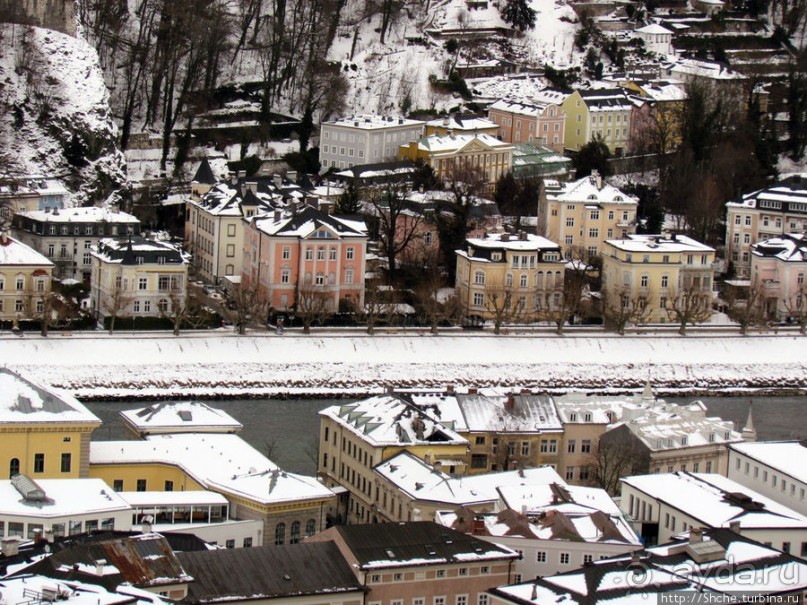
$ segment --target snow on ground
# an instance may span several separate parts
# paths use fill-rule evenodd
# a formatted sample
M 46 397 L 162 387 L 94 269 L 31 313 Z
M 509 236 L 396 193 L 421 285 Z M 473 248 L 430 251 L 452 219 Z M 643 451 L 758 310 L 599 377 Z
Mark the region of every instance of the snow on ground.
M 421 332 L 378 336 L 316 332 L 308 336 L 299 333 L 247 335 L 198 333 L 179 337 L 151 334 L 51 336 L 47 339 L 32 335 L 0 338 L 0 364 L 29 374 L 33 378 L 68 390 L 80 397 L 119 397 L 323 395 L 339 392 L 361 394 L 383 391 L 387 386 L 509 385 L 562 390 L 576 389 L 619 390 L 640 388 L 648 379 L 662 392 L 699 392 L 717 389 L 804 389 L 807 372 L 807 338 L 796 336 L 644 336 L 626 337 L 606 336 L 430 335 Z

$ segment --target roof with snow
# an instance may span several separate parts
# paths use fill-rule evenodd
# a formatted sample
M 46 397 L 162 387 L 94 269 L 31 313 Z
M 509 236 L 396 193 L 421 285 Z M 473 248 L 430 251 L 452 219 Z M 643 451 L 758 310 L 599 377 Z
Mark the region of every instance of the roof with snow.
M 355 433 L 363 440 L 376 447 L 437 443 L 467 445 L 467 440 L 454 431 L 452 422 L 442 420 L 439 415 L 439 408 L 433 409 L 416 405 L 401 395 L 380 395 L 353 403 L 331 406 L 319 412 L 320 415 L 328 417 Z
M 273 504 L 295 501 L 332 498 L 333 493 L 314 478 L 286 472 L 238 436 L 233 434 L 203 434 L 186 433 L 180 434 L 148 436 L 145 441 L 92 441 L 90 447 L 90 464 L 163 464 L 179 467 L 207 489 L 228 495 L 245 498 L 264 504 Z
M 748 208 L 756 208 L 770 211 L 801 213 L 807 214 L 807 173 L 797 173 L 787 175 L 775 184 L 765 188 L 744 195 L 738 200 L 732 201 L 725 204 L 729 209 Z
M 332 121 L 322 122 L 322 126 L 331 126 L 351 128 L 357 128 L 363 130 L 374 130 L 423 125 L 423 121 L 399 117 L 373 115 L 368 114 L 345 117 Z
M 794 441 L 781 441 L 779 442 L 745 442 L 730 444 L 729 449 L 733 450 L 794 478 L 799 481 L 807 483 L 807 446 L 804 442 Z
M 785 262 L 803 262 L 807 261 L 807 232 L 800 233 L 788 233 L 781 236 L 768 239 L 752 245 L 752 254 L 758 257 L 764 257 L 773 258 Z
M 151 588 L 192 582 L 194 578 L 186 573 L 167 541 L 161 534 L 150 533 L 126 537 L 104 538 L 102 533 L 99 540 L 91 536 L 84 540 L 69 541 L 55 544 L 53 554 L 26 568 L 23 573 L 35 573 L 66 581 L 75 580 L 102 586 L 109 590 L 114 590 L 121 584 L 126 583 L 139 588 Z
M 582 203 L 595 206 L 599 204 L 619 204 L 638 205 L 638 198 L 623 192 L 596 175 L 591 175 L 572 182 L 560 183 L 555 180 L 545 180 L 545 191 L 548 200 L 566 203 Z
M 660 25 L 656 23 L 652 23 L 646 26 L 633 30 L 638 33 L 657 35 L 664 35 L 662 34 L 672 35 L 673 32 Z
M 688 97 L 682 83 L 666 81 L 640 83 L 639 85 L 645 96 L 657 102 L 674 101 L 685 101 Z
M 32 423 L 75 423 L 101 425 L 101 421 L 73 396 L 33 382 L 6 368 L 0 368 L 0 424 L 9 423 L 27 424 Z
M 728 527 L 731 522 L 739 522 L 742 529 L 807 529 L 807 517 L 780 504 L 736 482 L 718 474 L 699 474 L 680 471 L 681 472 L 644 475 L 622 478 L 621 482 L 668 506 L 678 510 L 708 527 Z
M 3 597 L 5 603 L 19 603 L 30 602 L 32 595 L 43 595 L 47 590 L 58 595 L 58 602 L 62 605 L 122 605 L 139 602 L 139 598 L 123 591 L 119 593 L 111 592 L 100 586 L 93 584 L 74 581 L 67 582 L 57 581 L 50 577 L 42 575 L 33 575 L 25 574 L 18 577 L 0 579 L 0 593 Z M 159 599 L 154 595 L 156 603 L 165 603 Z
M 456 394 L 456 397 L 470 432 L 481 432 L 496 431 L 500 433 L 540 433 L 562 431 L 562 426 L 551 395 L 526 393 L 492 396 L 481 393 Z
M 72 515 L 82 515 L 129 510 L 129 505 L 101 479 L 93 478 L 83 478 L 79 479 L 37 479 L 35 485 L 44 493 L 44 497 L 26 497 L 15 485 L 15 480 L 0 480 L 0 517 L 35 517 L 41 519 L 49 519 L 65 517 Z
M 628 252 L 682 253 L 695 253 L 714 252 L 714 249 L 687 236 L 679 234 L 673 234 L 669 236 L 646 234 L 627 234 L 626 239 L 616 240 L 607 240 L 606 243 L 620 250 Z
M 678 58 L 669 68 L 669 72 L 678 77 L 685 76 L 689 76 L 705 78 L 716 80 L 746 80 L 748 77 L 735 71 L 723 64 L 687 58 Z
M 212 432 L 238 432 L 244 426 L 226 412 L 211 407 L 204 403 L 196 401 L 186 401 L 184 402 L 166 402 L 155 404 L 143 408 L 122 411 L 120 414 L 125 424 L 129 426 L 142 435 L 149 434 L 185 432 L 207 433 Z
M 188 596 L 182 601 L 191 604 L 201 604 L 315 595 L 321 600 L 326 600 L 324 595 L 355 592 L 362 593 L 363 587 L 334 542 L 312 542 L 306 543 L 177 553 L 177 557 L 195 581 L 189 586 Z
M 140 508 L 170 506 L 225 506 L 229 503 L 224 496 L 215 492 L 204 490 L 190 490 L 186 491 L 151 491 L 117 492 L 121 499 L 133 507 Z
M 734 429 L 733 421 L 725 421 L 717 417 L 706 417 L 704 404 L 698 401 L 687 405 L 681 405 L 664 402 L 633 410 L 610 428 L 614 428 L 624 425 L 652 451 L 661 451 L 689 447 L 706 446 L 710 444 L 721 444 L 742 441 L 742 434 Z
M 79 207 L 49 210 L 35 210 L 19 212 L 18 215 L 36 221 L 47 223 L 97 223 L 101 222 L 113 224 L 124 224 L 131 225 L 140 223 L 139 219 L 132 215 L 121 211 L 116 211 L 106 207 L 90 206 L 92 207 Z
M 416 501 L 428 502 L 449 507 L 478 505 L 485 503 L 495 503 L 499 498 L 498 489 L 508 486 L 527 486 L 526 489 L 554 482 L 565 484 L 555 470 L 548 466 L 512 471 L 479 474 L 459 478 L 443 473 L 437 466 L 428 464 L 408 452 L 404 451 L 374 467 L 374 471 Z
M 261 217 L 254 219 L 254 225 L 261 232 L 278 237 L 295 237 L 303 239 L 312 238 L 337 239 L 348 238 L 367 238 L 367 232 L 366 227 L 363 222 L 340 217 L 325 213 L 311 206 L 306 205 L 301 210 L 294 212 L 279 212 L 271 216 Z
M 193 183 L 214 185 L 217 181 L 217 180 L 209 163 L 207 158 L 204 158 L 200 164 L 192 180 Z
M 594 562 L 578 570 L 544 577 L 519 584 L 495 588 L 490 592 L 507 602 L 529 605 L 562 602 L 569 604 L 647 605 L 649 593 L 688 593 L 679 596 L 690 602 L 693 598 L 706 602 L 719 602 L 732 600 L 744 594 L 755 595 L 801 594 L 807 584 L 807 565 L 804 561 L 724 529 L 707 529 L 691 541 L 678 541 L 650 548 L 630 556 L 624 555 Z
M 92 250 L 92 254 L 104 262 L 126 265 L 145 264 L 176 265 L 188 264 L 188 256 L 177 247 L 167 242 L 150 240 L 140 236 L 130 236 L 118 238 L 107 238 L 100 240 Z
M 526 233 L 519 234 L 497 233 L 488 233 L 482 238 L 467 238 L 465 244 L 479 250 L 517 251 L 531 251 L 535 252 L 544 251 L 560 251 L 560 246 L 544 237 Z
M 453 114 L 450 116 L 429 121 L 425 125 L 436 128 L 440 128 L 457 132 L 471 132 L 481 130 L 489 130 L 498 128 L 498 125 L 486 118 L 482 118 L 474 116 L 464 117 L 460 115 Z
M 427 151 L 433 154 L 450 153 L 455 153 L 460 151 L 473 144 L 477 144 L 489 149 L 500 151 L 507 151 L 512 149 L 512 144 L 504 142 L 489 134 L 485 133 L 470 134 L 465 133 L 441 135 L 432 135 L 421 138 L 418 144 L 418 150 Z
M 374 570 L 418 566 L 438 565 L 515 559 L 520 556 L 510 549 L 487 542 L 475 537 L 432 522 L 404 522 L 400 523 L 390 523 L 337 526 L 330 530 L 340 534 L 362 570 Z
M 490 106 L 489 110 L 495 110 L 532 117 L 536 117 L 542 114 L 546 108 L 551 103 L 542 103 L 525 100 L 521 101 L 502 99 Z
M 0 236 L 0 267 L 21 267 L 25 266 L 50 267 L 55 265 L 49 259 L 32 248 L 16 239 L 2 233 Z
M 598 89 L 579 90 L 580 96 L 590 111 L 594 112 L 607 111 L 623 111 L 630 110 L 632 105 L 624 89 L 618 88 L 604 88 Z

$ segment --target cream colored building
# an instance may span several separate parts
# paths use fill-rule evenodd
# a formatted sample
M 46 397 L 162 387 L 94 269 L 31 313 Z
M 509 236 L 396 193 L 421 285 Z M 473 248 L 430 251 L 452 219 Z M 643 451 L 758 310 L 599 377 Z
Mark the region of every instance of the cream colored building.
M 174 305 L 184 305 L 187 294 L 188 261 L 186 255 L 169 243 L 146 240 L 140 236 L 127 239 L 102 239 L 93 251 L 91 302 L 93 311 L 100 320 L 108 316 L 125 317 L 158 317 L 170 314 Z
M 546 292 L 563 288 L 565 268 L 561 258 L 560 247 L 546 238 L 529 234 L 505 234 L 488 234 L 485 238 L 467 238 L 465 249 L 457 251 L 456 292 L 463 314 L 467 316 L 477 316 L 487 319 L 493 319 L 497 308 L 504 297 L 508 297 L 511 309 L 506 313 L 513 319 L 526 319 L 541 305 Z
M 51 278 L 54 265 L 51 261 L 37 251 L 4 233 L 0 233 L 0 320 L 10 321 L 34 318 L 46 309 L 46 298 L 51 290 Z
M 782 237 L 771 238 L 752 245 L 751 270 L 751 283 L 762 289 L 764 311 L 767 317 L 781 321 L 791 317 L 803 317 L 807 303 L 807 232 L 789 233 Z
M 545 181 L 545 198 L 539 201 L 538 218 L 539 227 L 546 238 L 561 245 L 565 258 L 583 258 L 602 254 L 605 240 L 628 237 L 635 232 L 638 200 L 606 182 L 596 173 L 568 184 L 552 180 Z
M 739 200 L 727 202 L 726 243 L 726 258 L 734 266 L 737 276 L 743 278 L 750 278 L 752 246 L 760 241 L 780 236 L 789 232 L 807 231 L 807 174 L 792 174 L 772 186 L 743 195 Z
M 606 241 L 603 255 L 602 276 L 602 291 L 606 306 L 626 295 L 639 304 L 651 307 L 645 320 L 651 323 L 664 323 L 670 321 L 669 310 L 676 298 L 683 294 L 696 291 L 712 297 L 714 249 L 683 235 L 629 235 L 625 238 Z
M 566 115 L 564 147 L 572 151 L 578 151 L 586 144 L 598 138 L 602 139 L 613 155 L 621 156 L 628 147 L 633 106 L 623 89 L 576 90 L 563 101 L 562 108 Z

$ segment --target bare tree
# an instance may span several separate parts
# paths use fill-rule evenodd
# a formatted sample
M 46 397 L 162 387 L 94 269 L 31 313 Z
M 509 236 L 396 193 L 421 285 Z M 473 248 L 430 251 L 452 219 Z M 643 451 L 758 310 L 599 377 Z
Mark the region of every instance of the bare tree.
M 329 293 L 321 287 L 311 284 L 298 286 L 296 295 L 295 306 L 295 315 L 300 318 L 303 324 L 303 333 L 309 334 L 314 323 L 320 324 L 332 314 Z
M 734 288 L 727 290 L 725 298 L 728 306 L 727 314 L 731 319 L 739 324 L 741 334 L 746 335 L 751 327 L 760 325 L 764 322 L 765 316 L 765 312 L 764 305 L 765 301 L 764 294 L 764 286 L 754 278 L 743 297 L 738 288 Z
M 40 322 L 40 336 L 47 337 L 49 332 L 49 328 L 54 325 L 57 319 L 55 311 L 55 306 L 57 297 L 56 293 L 48 289 L 37 290 L 28 291 L 25 301 L 26 313 L 32 320 Z
M 807 282 L 800 284 L 799 291 L 793 294 L 783 301 L 790 317 L 796 322 L 800 329 L 801 334 L 807 333 Z
M 484 303 L 485 308 L 488 313 L 493 316 L 495 334 L 500 334 L 502 326 L 506 323 L 510 323 L 521 320 L 525 316 L 526 308 L 526 301 L 520 297 L 516 297 L 512 287 L 500 287 L 491 286 L 486 287 Z
M 198 328 L 210 323 L 212 314 L 203 304 L 197 294 L 186 290 L 178 281 L 172 281 L 172 285 L 168 291 L 168 299 L 160 299 L 158 306 L 161 316 L 170 319 L 172 323 L 174 336 L 179 336 L 182 327 Z
M 117 276 L 111 291 L 101 302 L 101 306 L 104 312 L 105 316 L 109 318 L 109 335 L 114 333 L 116 319 L 131 305 L 134 300 L 134 295 L 128 289 L 124 289 L 121 278 Z
M 651 310 L 646 297 L 642 296 L 632 296 L 629 288 L 623 288 L 617 293 L 611 297 L 606 298 L 605 305 L 605 317 L 607 321 L 611 323 L 620 335 L 624 335 L 627 323 L 639 324 L 643 324 L 648 321 L 651 314 Z
M 601 436 L 590 457 L 590 465 L 593 470 L 593 477 L 596 484 L 613 496 L 620 492 L 620 478 L 649 472 L 649 457 L 647 453 L 636 441 L 627 428 L 623 426 L 608 432 Z
M 418 237 L 420 225 L 423 219 L 422 214 L 411 210 L 406 200 L 406 189 L 404 185 L 398 183 L 388 182 L 378 194 L 371 197 L 370 202 L 379 226 L 379 237 L 381 249 L 388 262 L 388 271 L 391 278 L 395 277 L 397 270 L 397 257 Z
M 257 321 L 263 323 L 266 319 L 268 308 L 268 304 L 261 297 L 257 287 L 242 283 L 235 286 L 230 295 L 229 301 L 233 307 L 231 315 L 234 324 L 239 335 L 245 335 L 247 326 Z
M 679 334 L 685 336 L 687 325 L 694 325 L 708 320 L 712 313 L 710 293 L 697 288 L 685 287 L 677 292 L 673 291 L 667 301 L 665 309 L 670 319 L 679 325 Z
M 424 263 L 422 272 L 415 289 L 415 296 L 422 319 L 429 324 L 431 334 L 437 334 L 441 323 L 455 319 L 459 311 L 459 302 L 453 290 L 448 288 L 448 281 L 437 265 L 437 254 L 430 254 L 430 262 Z M 449 296 L 444 296 L 447 290 L 451 292 Z

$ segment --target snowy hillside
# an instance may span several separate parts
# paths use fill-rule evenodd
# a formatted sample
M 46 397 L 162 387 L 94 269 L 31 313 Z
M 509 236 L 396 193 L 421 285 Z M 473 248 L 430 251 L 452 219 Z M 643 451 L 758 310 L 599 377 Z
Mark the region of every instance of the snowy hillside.
M 8 118 L 0 121 L 0 148 L 6 155 L 3 169 L 12 174 L 39 174 L 62 177 L 74 195 L 72 202 L 79 204 L 101 201 L 126 185 L 125 160 L 114 144 L 116 129 L 109 109 L 108 94 L 95 50 L 82 40 L 50 30 L 17 25 L 0 25 L 0 40 L 4 49 L 0 57 L 0 114 Z
M 439 0 L 426 11 L 401 11 L 382 45 L 378 31 L 382 17 L 378 14 L 362 19 L 360 14 L 366 3 L 362 0 L 349 0 L 343 10 L 337 34 L 328 56 L 329 60 L 342 62 L 343 71 L 352 88 L 347 98 L 347 113 L 399 111 L 407 95 L 412 108 L 441 110 L 451 108 L 461 102 L 461 98 L 434 91 L 428 81 L 430 75 L 443 79 L 454 57 L 447 52 L 440 38 L 426 37 L 426 45 L 409 45 L 407 40 L 418 37 L 425 31 L 494 28 L 510 28 L 501 18 L 495 3 L 484 9 L 467 10 L 465 0 Z M 581 63 L 582 56 L 574 47 L 573 41 L 577 18 L 565 0 L 532 0 L 531 6 L 536 12 L 536 27 L 522 35 L 514 35 L 511 39 L 494 42 L 472 41 L 461 45 L 460 60 L 471 58 L 516 58 L 535 67 L 548 63 L 560 68 Z

